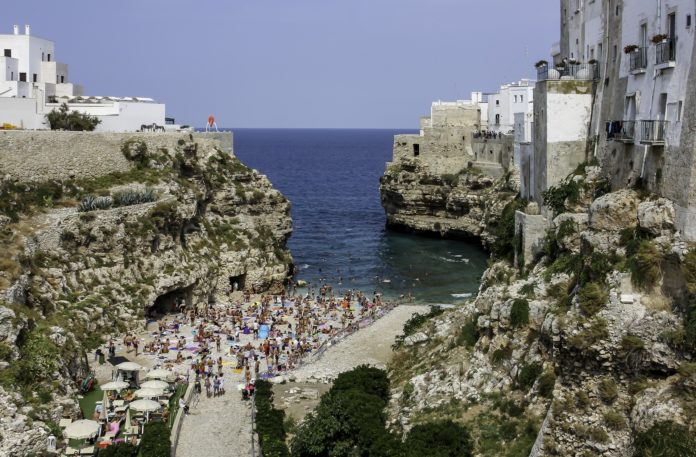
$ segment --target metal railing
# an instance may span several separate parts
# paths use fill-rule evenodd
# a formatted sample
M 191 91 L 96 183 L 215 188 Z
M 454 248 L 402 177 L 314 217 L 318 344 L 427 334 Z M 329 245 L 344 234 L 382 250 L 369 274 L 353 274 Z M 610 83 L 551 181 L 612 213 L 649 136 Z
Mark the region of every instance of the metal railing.
M 669 38 L 662 42 L 656 44 L 656 65 L 664 64 L 676 61 L 676 47 L 677 41 L 676 37 L 674 38 Z
M 631 142 L 635 141 L 635 125 L 636 121 L 632 120 L 627 121 L 611 121 L 607 122 L 607 139 L 616 141 Z
M 547 65 L 542 65 L 537 68 L 537 81 L 556 80 L 563 78 L 586 81 L 590 81 L 599 79 L 599 66 L 595 63 L 586 63 L 582 64 L 578 63 L 569 63 L 564 66 L 555 67 L 550 67 Z
M 648 47 L 642 47 L 637 49 L 629 54 L 630 58 L 630 71 L 636 71 L 643 70 L 647 68 L 648 58 Z
M 641 143 L 646 144 L 665 144 L 667 125 L 668 127 L 668 121 L 662 120 L 641 120 Z

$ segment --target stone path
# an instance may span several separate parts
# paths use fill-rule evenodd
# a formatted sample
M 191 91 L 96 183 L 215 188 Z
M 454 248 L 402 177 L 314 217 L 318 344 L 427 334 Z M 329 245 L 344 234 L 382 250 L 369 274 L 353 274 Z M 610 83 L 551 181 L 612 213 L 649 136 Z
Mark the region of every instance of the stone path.
M 222 396 L 207 398 L 204 386 L 197 405 L 191 408 L 189 416 L 185 417 L 182 426 L 177 448 L 176 457 L 252 456 L 251 443 L 251 413 L 250 402 L 241 400 L 241 394 L 237 389 L 237 385 L 243 382 L 243 374 L 235 374 L 229 365 L 223 367 L 226 394 Z M 255 447 L 258 456 L 258 443 Z

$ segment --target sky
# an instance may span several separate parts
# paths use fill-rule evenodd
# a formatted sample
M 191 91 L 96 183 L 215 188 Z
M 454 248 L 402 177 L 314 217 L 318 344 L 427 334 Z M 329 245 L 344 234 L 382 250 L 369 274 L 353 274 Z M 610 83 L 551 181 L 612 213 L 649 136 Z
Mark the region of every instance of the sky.
M 559 1 L 469 0 L 63 0 L 24 0 L 4 3 L 0 33 L 12 33 L 12 24 L 31 24 L 31 34 L 56 41 L 56 60 L 69 64 L 69 80 L 84 85 L 86 95 L 144 96 L 167 104 L 167 116 L 175 117 L 178 123 L 203 126 L 209 114 L 214 114 L 219 126 L 238 128 L 418 128 L 419 116 L 428 115 L 431 101 L 469 99 L 471 91 L 493 92 L 501 84 L 535 76 L 533 63 L 548 56 L 551 45 L 559 38 Z

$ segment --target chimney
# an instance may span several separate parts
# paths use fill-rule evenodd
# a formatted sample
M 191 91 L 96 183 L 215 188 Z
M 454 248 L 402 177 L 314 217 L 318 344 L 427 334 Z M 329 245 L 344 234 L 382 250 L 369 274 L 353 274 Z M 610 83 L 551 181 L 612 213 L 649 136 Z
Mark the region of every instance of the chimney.
M 30 35 L 30 25 L 25 25 L 25 35 Z
M 13 28 L 14 35 L 19 35 L 19 27 L 18 25 L 14 25 Z

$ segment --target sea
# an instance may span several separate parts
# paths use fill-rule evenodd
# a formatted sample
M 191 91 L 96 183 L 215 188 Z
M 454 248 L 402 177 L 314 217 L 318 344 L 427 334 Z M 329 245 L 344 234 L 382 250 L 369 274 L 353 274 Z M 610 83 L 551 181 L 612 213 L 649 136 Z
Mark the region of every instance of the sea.
M 389 299 L 412 294 L 415 303 L 438 304 L 455 304 L 477 292 L 481 276 L 487 264 L 487 254 L 476 244 L 461 241 L 437 239 L 394 232 L 385 228 L 386 217 L 380 203 L 379 179 L 392 155 L 393 136 L 397 134 L 417 132 L 405 130 L 255 129 L 234 129 L 234 151 L 242 162 L 268 176 L 274 186 L 287 196 L 292 205 L 293 233 L 288 243 L 297 268 L 295 279 L 317 285 L 324 281 L 332 285 L 334 290 L 359 289 L 371 296 L 377 291 Z

